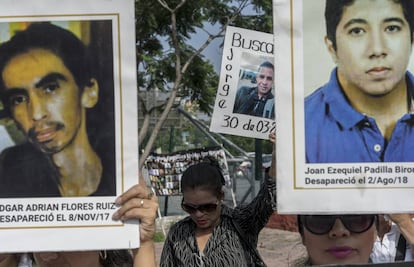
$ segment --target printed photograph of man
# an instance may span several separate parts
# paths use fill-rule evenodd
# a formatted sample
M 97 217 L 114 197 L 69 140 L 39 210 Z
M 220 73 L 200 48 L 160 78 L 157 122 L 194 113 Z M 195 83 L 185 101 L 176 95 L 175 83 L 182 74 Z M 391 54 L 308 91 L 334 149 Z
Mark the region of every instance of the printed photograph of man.
M 3 106 L 7 114 L 27 138 L 26 142 L 4 149 L 0 155 L 0 197 L 43 197 L 108 196 L 115 195 L 114 146 L 113 119 L 109 119 L 113 110 L 113 103 L 106 106 L 107 112 L 98 106 L 100 99 L 109 96 L 100 91 L 106 86 L 98 80 L 103 74 L 97 70 L 103 66 L 92 58 L 103 45 L 101 41 L 87 47 L 75 34 L 70 31 L 50 23 L 32 23 L 26 29 L 16 32 L 11 39 L 0 45 L 0 90 Z M 89 23 L 85 23 L 90 29 L 112 29 L 110 22 L 96 22 L 94 26 Z M 113 77 L 105 81 L 113 91 Z M 112 44 L 102 52 L 112 54 Z M 100 116 L 105 118 L 105 122 L 92 120 Z M 97 107 L 95 114 L 87 112 Z M 90 38 L 96 36 L 91 30 Z M 112 61 L 110 67 L 108 73 L 112 72 Z M 90 54 L 94 49 L 95 54 Z M 109 36 L 113 33 L 109 30 Z M 103 127 L 104 122 L 108 125 Z M 113 102 L 113 97 L 109 100 Z
M 407 69 L 412 51 L 414 19 L 414 0 L 375 0 L 371 1 L 361 0 L 326 0 L 325 13 L 326 32 L 325 43 L 328 51 L 336 66 L 332 71 L 329 81 L 305 98 L 305 119 L 306 163 L 382 162 L 414 162 L 414 117 L 413 113 L 414 77 Z
M 249 81 L 253 80 L 253 85 L 245 85 L 239 86 L 239 89 L 237 91 L 233 111 L 233 113 L 243 114 L 260 117 L 274 119 L 274 96 L 272 92 L 273 85 L 274 69 L 273 64 L 269 61 L 263 61 L 259 66 L 255 75 Z

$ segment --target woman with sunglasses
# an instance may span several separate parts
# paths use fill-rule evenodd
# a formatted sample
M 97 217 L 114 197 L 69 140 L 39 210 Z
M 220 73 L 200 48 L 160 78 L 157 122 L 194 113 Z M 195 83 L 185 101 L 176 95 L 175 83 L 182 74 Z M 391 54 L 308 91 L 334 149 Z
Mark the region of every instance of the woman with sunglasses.
M 302 242 L 306 248 L 308 253 L 308 258 L 305 266 L 314 265 L 343 264 L 365 264 L 370 262 L 370 256 L 377 233 L 376 226 L 378 222 L 377 215 L 369 214 L 358 214 L 354 215 L 298 215 L 298 228 L 302 238 Z
M 266 266 L 258 253 L 257 246 L 258 234 L 265 225 L 273 212 L 275 187 L 275 179 L 268 177 L 264 182 L 257 196 L 249 205 L 239 206 L 233 209 L 222 204 L 224 196 L 223 186 L 225 185 L 225 180 L 217 163 L 212 161 L 195 164 L 191 166 L 183 173 L 181 181 L 181 190 L 183 195 L 182 208 L 190 215 L 171 227 L 164 245 L 159 266 L 165 267 L 172 266 L 225 266 L 229 267 L 258 266 Z M 275 178 L 273 165 L 271 174 Z

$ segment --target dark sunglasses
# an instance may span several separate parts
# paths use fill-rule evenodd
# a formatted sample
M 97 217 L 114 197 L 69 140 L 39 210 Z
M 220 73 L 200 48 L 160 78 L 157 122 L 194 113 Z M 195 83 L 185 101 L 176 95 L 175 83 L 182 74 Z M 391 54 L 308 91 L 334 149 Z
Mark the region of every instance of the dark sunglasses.
M 192 214 L 198 211 L 205 213 L 212 212 L 216 210 L 218 205 L 217 203 L 211 203 L 199 205 L 191 205 L 183 203 L 183 201 L 182 200 L 181 206 L 183 210 L 190 214 Z
M 333 227 L 337 218 L 340 220 L 346 229 L 353 233 L 362 233 L 370 229 L 374 222 L 377 215 L 301 215 L 301 220 L 305 228 L 310 232 L 317 235 L 321 235 L 329 233 Z

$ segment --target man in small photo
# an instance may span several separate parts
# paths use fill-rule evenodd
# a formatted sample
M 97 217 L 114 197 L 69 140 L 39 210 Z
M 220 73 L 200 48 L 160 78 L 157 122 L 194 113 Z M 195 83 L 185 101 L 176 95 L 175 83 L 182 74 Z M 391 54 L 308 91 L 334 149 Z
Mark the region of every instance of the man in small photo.
M 273 63 L 266 61 L 261 63 L 258 69 L 256 76 L 256 84 L 258 85 L 253 87 L 249 86 L 242 86 L 237 90 L 233 112 L 239 114 L 243 114 L 274 119 L 274 97 L 272 93 L 274 70 Z
M 326 47 L 337 67 L 332 71 L 329 82 L 305 98 L 305 115 L 306 161 L 310 163 L 380 162 L 401 162 L 414 161 L 414 118 L 413 114 L 414 78 L 407 68 L 412 50 L 414 17 L 414 0 L 372 0 L 326 0 L 325 16 L 327 33 L 325 39 Z
M 112 163 L 105 162 L 92 145 L 87 132 L 87 110 L 97 105 L 100 85 L 92 69 L 99 67 L 93 65 L 85 45 L 72 32 L 49 23 L 34 23 L 24 30 L 16 33 L 11 39 L 0 46 L 0 92 L 4 108 L 27 138 L 27 142 L 5 149 L 0 156 L 0 197 L 13 197 L 102 196 L 115 195 L 115 177 L 111 167 Z

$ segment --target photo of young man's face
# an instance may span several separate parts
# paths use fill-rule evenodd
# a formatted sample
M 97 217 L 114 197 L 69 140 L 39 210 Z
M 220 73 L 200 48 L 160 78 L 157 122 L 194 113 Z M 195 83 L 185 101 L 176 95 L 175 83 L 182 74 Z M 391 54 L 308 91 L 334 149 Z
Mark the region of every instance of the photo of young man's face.
M 81 111 L 80 94 L 80 90 L 77 85 L 72 74 L 65 66 L 61 59 L 56 55 L 50 51 L 42 49 L 34 49 L 18 55 L 10 60 L 6 66 L 2 74 L 4 81 L 12 116 L 16 122 L 32 143 L 36 144 L 41 150 L 47 153 L 54 153 L 61 150 L 65 147 L 76 137 L 80 124 L 84 117 Z
M 20 28 L 4 42 L 0 46 L 0 59 L 1 97 L 3 112 L 24 138 L 7 149 L 1 151 L 0 174 L 2 184 L 1 197 L 33 196 L 37 197 L 114 195 L 116 188 L 114 152 L 115 147 L 114 120 L 113 111 L 115 107 L 113 102 L 114 86 L 112 59 L 112 45 L 102 46 L 103 42 L 112 38 L 112 26 L 110 20 L 83 21 L 58 22 L 44 21 L 15 25 Z M 7 29 L 9 25 L 5 22 L 0 28 Z M 78 31 L 81 27 L 85 32 Z
M 336 31 L 335 38 L 327 36 L 327 28 L 329 25 L 334 26 L 331 22 L 327 22 L 325 15 L 326 0 L 315 0 L 313 1 L 303 1 L 303 45 L 304 85 L 304 93 L 306 97 L 319 87 L 324 85 L 329 78 L 329 74 L 333 68 L 338 67 L 340 63 L 344 64 L 347 63 L 348 71 L 356 72 L 365 70 L 361 66 L 362 62 L 362 58 L 368 51 L 363 52 L 362 44 L 359 40 L 365 40 L 365 46 L 373 47 L 370 43 L 375 40 L 368 41 L 367 39 L 375 32 L 371 25 L 373 22 L 370 16 L 375 15 L 376 19 L 381 19 L 381 15 L 390 18 L 402 18 L 406 25 L 408 31 L 411 31 L 407 15 L 403 13 L 403 9 L 398 1 L 365 1 L 355 0 L 344 6 L 343 12 L 339 12 L 339 8 L 337 8 L 339 13 L 336 17 L 340 18 L 341 26 L 334 27 Z M 406 47 L 407 43 L 405 39 L 398 50 L 402 58 L 401 65 L 407 64 L 406 70 L 414 71 L 414 61 L 411 56 L 412 48 L 411 36 L 409 36 L 408 44 L 411 50 L 408 53 Z M 402 29 L 394 28 L 389 20 L 387 25 L 381 25 L 381 29 L 384 37 L 392 38 L 393 42 L 402 41 L 399 35 L 406 30 Z M 358 20 L 353 20 L 354 26 L 357 21 L 365 25 L 359 24 L 353 31 L 354 41 L 352 45 L 346 44 L 344 39 L 347 34 L 349 42 L 352 37 L 343 28 L 346 18 L 348 22 L 351 17 Z M 387 13 L 382 9 L 377 12 L 375 6 L 379 6 L 387 7 Z M 336 50 L 330 46 L 335 39 Z M 345 49 L 352 54 L 345 56 Z M 356 64 L 357 68 L 350 66 L 351 63 Z M 396 56 L 394 51 L 388 56 Z M 358 35 L 355 35 L 355 30 L 359 31 Z M 389 47 L 389 42 L 382 38 L 387 44 Z M 369 14 L 369 10 L 375 11 Z M 386 35 L 384 31 L 389 32 Z M 341 54 L 342 58 L 338 58 Z M 342 49 L 337 49 L 342 46 Z
M 410 27 L 404 16 L 402 8 L 400 4 L 393 1 L 385 0 L 379 0 L 377 1 L 354 1 L 354 3 L 344 8 L 341 19 L 336 29 L 336 49 L 332 46 L 332 41 L 327 40 L 328 48 L 338 68 L 338 76 L 339 80 L 343 86 L 353 88 L 360 91 L 364 94 L 381 96 L 388 93 L 398 86 L 398 83 L 404 82 L 404 77 L 410 57 L 412 46 L 411 42 Z
M 303 16 L 309 20 L 304 25 L 312 24 L 315 20 L 324 22 L 324 26 L 318 23 L 316 35 L 322 36 L 320 46 L 324 48 L 324 54 L 330 56 L 329 61 L 320 61 L 320 68 L 315 72 L 315 61 L 308 60 L 313 52 L 304 53 L 304 78 L 305 86 L 304 90 L 306 163 L 388 162 L 414 162 L 411 145 L 412 135 L 411 123 L 406 122 L 413 110 L 414 78 L 409 68 L 412 49 L 412 19 L 414 2 L 410 1 L 375 0 L 371 1 L 362 0 L 346 1 L 325 0 L 319 2 L 320 16 Z M 310 49 L 304 44 L 308 41 L 312 45 L 311 40 L 303 39 L 304 49 Z
M 259 95 L 260 94 L 266 94 L 272 89 L 273 83 L 273 69 L 265 67 L 261 67 L 258 72 L 256 76 L 257 86 Z

